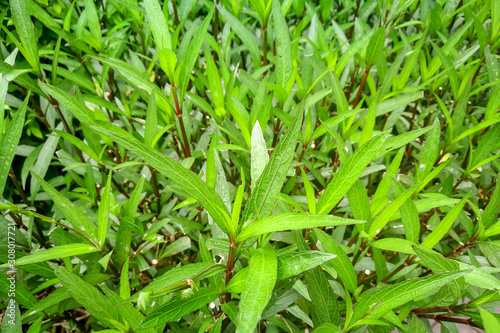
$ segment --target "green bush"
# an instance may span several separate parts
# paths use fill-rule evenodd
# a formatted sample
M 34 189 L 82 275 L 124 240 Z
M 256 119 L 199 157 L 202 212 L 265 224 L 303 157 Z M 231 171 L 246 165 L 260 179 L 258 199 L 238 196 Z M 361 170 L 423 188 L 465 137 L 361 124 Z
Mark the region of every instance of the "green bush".
M 0 7 L 0 142 L 1 243 L 0 248 L 2 332 L 275 332 L 432 332 L 432 324 L 441 323 L 441 332 L 456 332 L 465 325 L 491 333 L 500 332 L 496 308 L 500 306 L 500 185 L 496 185 L 500 168 L 500 0 L 283 0 L 185 0 L 169 1 L 147 0 L 11 0 Z

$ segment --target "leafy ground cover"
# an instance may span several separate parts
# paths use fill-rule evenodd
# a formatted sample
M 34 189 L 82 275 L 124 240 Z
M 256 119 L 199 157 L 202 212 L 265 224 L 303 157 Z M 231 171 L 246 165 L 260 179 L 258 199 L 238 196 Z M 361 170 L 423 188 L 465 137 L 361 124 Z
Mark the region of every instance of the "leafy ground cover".
M 98 0 L 13 0 L 1 1 L 0 22 L 0 178 L 1 208 L 0 249 L 2 332 L 286 332 L 432 332 L 431 321 L 441 323 L 441 332 L 457 332 L 461 326 L 490 333 L 500 333 L 499 316 L 494 313 L 500 302 L 500 186 L 496 184 L 500 170 L 500 69 L 499 60 L 500 0 L 297 0 L 198 0 Z

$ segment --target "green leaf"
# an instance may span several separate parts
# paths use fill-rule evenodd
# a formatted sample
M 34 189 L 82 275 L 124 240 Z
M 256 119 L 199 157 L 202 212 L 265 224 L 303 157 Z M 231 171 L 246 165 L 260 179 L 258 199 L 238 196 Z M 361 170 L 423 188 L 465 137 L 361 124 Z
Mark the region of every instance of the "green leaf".
M 20 50 L 30 65 L 37 73 L 40 72 L 39 63 L 39 53 L 33 24 L 28 9 L 27 0 L 10 0 L 10 8 L 12 12 L 17 33 L 18 32 L 20 40 L 22 46 Z
M 158 0 L 145 0 L 144 3 L 145 7 L 144 8 L 148 17 L 150 28 L 152 32 L 154 39 L 157 48 L 160 52 L 165 49 L 171 50 L 171 39 L 169 31 L 168 24 L 166 17 L 165 17 Z
M 460 262 L 458 262 L 461 270 L 472 270 L 469 274 L 465 275 L 465 279 L 466 283 L 482 288 L 486 289 L 500 291 L 500 281 L 486 270 L 485 267 L 480 268 Z
M 320 242 L 322 247 L 325 252 L 331 253 L 336 255 L 336 258 L 330 260 L 338 274 L 340 279 L 342 280 L 350 292 L 355 293 L 357 286 L 357 276 L 351 261 L 347 255 L 338 243 L 330 236 L 324 232 L 318 229 L 313 229 L 314 233 Z
M 368 141 L 364 145 L 357 149 L 353 155 L 348 160 L 345 164 L 341 166 L 337 173 L 335 174 L 317 203 L 317 210 L 319 214 L 328 214 L 338 203 L 344 196 L 355 182 L 361 175 L 374 156 L 381 148 L 389 133 L 385 132 Z
M 137 140 L 112 130 L 100 127 L 95 129 L 99 132 L 109 137 L 115 141 L 136 154 L 158 171 L 181 187 L 186 192 L 194 198 L 209 212 L 211 216 L 224 232 L 228 232 L 228 228 L 231 221 L 228 211 L 221 199 L 213 190 L 194 173 L 184 168 L 181 164 L 169 157 L 162 154 L 151 148 L 146 146 Z
M 8 299 L 12 300 L 22 306 L 26 308 L 31 308 L 37 304 L 37 299 L 20 284 L 20 282 L 15 281 L 15 275 L 13 279 L 8 277 L 7 274 L 2 273 L 0 276 L 0 285 L 1 289 L 0 293 L 4 299 Z M 9 296 L 9 293 L 12 293 L 12 283 L 16 284 L 15 285 L 15 297 Z
M 225 290 L 226 292 L 237 293 L 241 293 L 243 292 L 245 288 L 245 284 L 248 274 L 249 267 L 245 267 L 239 271 L 234 275 L 226 286 Z
M 69 94 L 63 90 L 57 87 L 48 84 L 42 83 L 40 80 L 39 84 L 42 89 L 49 95 L 53 97 L 56 101 L 69 111 L 82 123 L 88 126 L 92 126 L 96 124 L 93 112 L 89 108 L 79 101 L 73 96 Z
M 424 324 L 418 317 L 413 314 L 412 313 L 411 320 L 410 324 L 408 328 L 408 329 L 410 332 L 421 333 L 427 333 L 426 328 Z
M 500 205 L 500 184 L 497 180 L 493 194 L 490 198 L 490 200 L 484 211 L 481 216 L 485 228 L 489 227 L 498 221 L 497 212 Z M 500 179 L 500 174 L 497 174 L 497 179 Z
M 54 132 L 62 138 L 68 141 L 83 152 L 83 153 L 87 154 L 90 158 L 97 162 L 101 161 L 97 153 L 93 151 L 90 147 L 81 140 L 74 136 L 65 132 L 55 129 L 53 129 L 53 133 Z
M 169 49 L 168 48 L 164 48 L 159 52 L 160 56 L 160 64 L 162 69 L 167 75 L 171 84 L 176 82 L 175 81 L 175 77 L 174 76 L 176 68 L 177 62 L 177 58 L 175 53 Z
M 46 250 L 36 252 L 18 259 L 16 261 L 16 265 L 24 265 L 48 261 L 50 260 L 68 257 L 72 257 L 84 254 L 95 252 L 99 250 L 98 248 L 91 246 L 87 244 L 68 244 L 66 245 L 62 245 L 50 248 Z M 4 268 L 9 266 L 9 264 L 1 264 L 0 268 Z
M 67 220 L 72 225 L 74 229 L 88 236 L 89 240 L 95 244 L 97 237 L 97 232 L 96 228 L 84 213 L 75 204 L 65 197 L 58 191 L 39 176 L 36 173 L 32 172 L 33 175 L 41 185 L 44 190 L 50 197 L 53 201 L 56 206 L 63 214 Z
M 248 49 L 254 65 L 256 67 L 261 65 L 261 61 L 260 52 L 257 41 L 256 37 L 251 33 L 239 19 L 235 17 L 223 6 L 217 4 L 217 9 L 224 19 L 235 33 L 241 40 L 242 42 Z
M 419 160 L 418 167 L 416 171 L 416 178 L 418 182 L 424 179 L 429 173 L 432 169 L 435 163 L 439 153 L 439 146 L 440 132 L 439 121 L 437 117 L 432 126 L 436 126 L 430 130 L 427 136 L 424 147 L 422 150 Z
M 182 63 L 179 72 L 179 80 L 178 85 L 180 92 L 180 100 L 182 100 L 187 88 L 189 82 L 189 78 L 194 67 L 204 40 L 206 35 L 207 29 L 211 21 L 214 11 L 215 6 L 207 15 L 204 20 L 200 27 L 197 29 L 195 34 L 189 45 L 188 51 L 185 59 L 179 59 Z
M 477 165 L 487 157 L 492 151 L 498 143 L 497 138 L 500 137 L 500 123 L 491 128 L 485 133 L 479 137 L 478 143 L 473 152 L 471 156 L 470 164 L 471 168 L 467 170 L 470 172 L 477 169 Z
M 355 219 L 369 221 L 371 217 L 370 216 L 370 209 L 368 197 L 366 188 L 363 182 L 357 179 L 347 193 L 350 208 Z M 363 229 L 364 225 L 361 226 Z
M 110 207 L 111 186 L 112 172 L 110 171 L 104 188 L 101 192 L 101 200 L 99 205 L 98 214 L 97 240 L 99 246 L 102 249 L 104 245 L 108 228 L 109 211 Z
M 129 304 L 124 304 L 121 297 L 104 285 L 99 285 L 99 286 L 114 305 L 114 306 L 118 308 L 124 319 L 133 327 L 137 326 L 140 321 L 144 319 L 144 315 L 140 311 Z M 145 330 L 141 332 L 148 333 L 154 333 L 157 331 L 152 328 Z
M 339 333 L 341 332 L 338 327 L 330 323 L 325 323 L 321 325 L 314 329 L 313 333 Z
M 360 38 L 350 45 L 346 52 L 343 53 L 341 57 L 338 61 L 335 67 L 335 76 L 340 77 L 343 71 L 348 64 L 354 57 L 358 52 L 361 49 L 367 45 L 368 40 L 372 37 L 373 33 L 371 30 L 368 34 L 363 34 Z
M 484 328 L 486 333 L 492 333 L 499 332 L 500 330 L 500 323 L 498 319 L 492 314 L 485 310 L 480 307 L 478 307 L 483 321 Z
M 257 325 L 261 317 L 263 311 L 270 299 L 277 277 L 277 260 L 275 251 L 271 249 L 258 249 L 253 251 L 250 259 L 248 275 L 245 284 L 245 288 L 242 294 L 239 306 L 237 331 L 243 333 L 252 333 Z
M 201 308 L 217 298 L 220 293 L 216 289 L 208 288 L 201 288 L 199 291 L 195 292 L 193 296 L 186 298 L 177 297 L 171 301 L 164 304 L 143 319 L 135 328 L 137 330 L 156 326 L 181 318 L 186 315 Z
M 375 319 L 379 318 L 391 310 L 421 296 L 437 291 L 443 285 L 468 273 L 468 271 L 458 271 L 460 272 L 442 273 L 401 282 L 374 292 L 366 296 L 360 298 L 355 308 L 352 322 L 354 323 L 363 317 L 366 319 Z
M 130 290 L 129 271 L 129 258 L 127 257 L 121 269 L 120 280 L 120 296 L 122 299 L 126 299 L 130 297 Z
M 316 212 L 316 200 L 313 187 L 312 186 L 308 178 L 307 177 L 306 173 L 302 167 L 301 170 L 301 174 L 303 181 L 305 191 L 309 210 L 310 213 L 315 214 Z
M 495 124 L 499 122 L 500 121 L 500 117 L 497 117 L 492 119 L 486 120 L 464 131 L 458 136 L 451 141 L 450 144 L 452 144 L 459 141 L 464 138 L 469 136 L 477 132 L 478 131 Z
M 15 114 L 9 125 L 5 134 L 0 142 L 0 193 L 4 194 L 5 185 L 7 180 L 20 138 L 22 134 L 26 115 L 27 105 L 29 98 L 29 92 L 22 105 Z
M 425 239 L 421 245 L 429 248 L 433 248 L 441 239 L 448 231 L 451 228 L 468 199 L 471 193 L 469 191 L 455 206 L 443 219 Z
M 418 242 L 419 237 L 420 233 L 420 225 L 417 206 L 413 200 L 406 200 L 399 209 L 399 211 L 404 228 L 406 240 L 407 239 L 412 242 Z M 398 182 L 392 178 L 390 178 L 395 190 L 395 193 L 397 197 L 401 196 L 404 192 L 403 186 Z
M 363 223 L 366 221 L 347 219 L 331 215 L 325 215 L 302 213 L 283 213 L 281 214 L 269 216 L 253 222 L 249 226 L 244 228 L 234 241 L 241 242 L 249 238 L 268 233 L 287 230 L 293 230 L 318 227 L 327 227 Z
M 9 304 L 8 314 L 4 315 L 0 328 L 3 333 L 23 333 L 22 325 L 22 321 L 18 319 L 20 316 L 19 305 L 14 301 Z
M 276 200 L 276 196 L 280 191 L 293 159 L 297 137 L 302 123 L 303 107 L 303 102 L 296 106 L 299 108 L 298 113 L 289 129 L 276 147 L 262 174 L 258 179 L 254 187 L 251 195 L 247 203 L 243 214 L 242 221 L 247 222 L 250 218 L 263 217 L 269 216 Z
M 46 297 L 39 301 L 34 304 L 34 306 L 30 307 L 28 311 L 23 314 L 20 319 L 28 318 L 30 316 L 37 313 L 40 313 L 46 309 L 63 301 L 71 297 L 71 296 L 64 286 L 56 289 Z
M 224 94 L 219 73 L 219 70 L 216 65 L 208 49 L 209 48 L 205 48 L 205 57 L 207 69 L 208 79 L 212 101 L 216 108 L 215 111 L 218 116 L 221 116 L 225 114 L 224 107 Z
M 293 69 L 291 45 L 289 30 L 289 26 L 286 21 L 279 0 L 272 0 L 274 26 L 274 30 L 276 38 L 276 84 L 280 85 L 282 88 L 286 89 L 289 81 L 292 75 Z
M 94 317 L 109 327 L 114 327 L 113 321 L 117 322 L 121 322 L 121 320 L 117 309 L 113 305 L 111 301 L 103 295 L 94 287 L 78 276 L 70 272 L 66 269 L 62 267 L 56 267 L 54 271 L 60 281 L 73 298 L 89 312 Z
M 389 251 L 405 253 L 410 254 L 415 254 L 413 247 L 414 243 L 408 240 L 399 238 L 385 238 L 375 241 L 369 245 L 375 248 Z
M 366 51 L 366 57 L 367 67 L 371 67 L 377 60 L 381 55 L 383 51 L 384 47 L 386 32 L 385 26 L 381 26 L 375 33 L 371 38 Z
M 384 209 L 384 211 L 375 218 L 370 225 L 368 233 L 371 238 L 378 234 L 385 226 L 389 221 L 391 216 L 395 214 L 400 208 L 415 192 L 419 187 L 420 183 L 414 185 L 405 191 L 400 194 L 388 207 Z
M 307 283 L 309 293 L 312 303 L 312 319 L 315 326 L 318 326 L 324 323 L 332 323 L 338 325 L 340 322 L 340 313 L 335 294 L 334 294 L 323 271 L 320 267 L 316 267 L 304 272 L 304 276 Z M 292 233 L 300 251 L 307 251 L 310 249 L 304 240 L 301 232 L 295 231 Z
M 258 120 L 257 120 L 252 131 L 251 140 L 251 179 L 253 187 L 255 187 L 258 180 L 262 174 L 265 168 L 269 161 L 269 155 L 267 151 L 267 147 L 261 129 L 260 125 Z
M 126 81 L 137 88 L 140 95 L 146 100 L 148 100 L 150 94 L 155 93 L 156 102 L 160 109 L 167 113 L 172 120 L 174 116 L 172 107 L 165 93 L 156 85 L 149 80 L 149 76 L 144 75 L 135 68 L 121 60 L 113 58 L 107 58 L 94 56 L 93 58 L 111 67 L 121 74 Z
M 30 327 L 26 333 L 36 333 L 40 332 L 43 319 L 44 319 L 43 316 L 40 316 Z M 21 328 L 19 332 L 22 332 L 22 328 Z M 8 332 L 8 330 L 3 331 L 2 329 L 3 332 Z
M 154 148 L 153 141 L 154 143 L 154 138 L 157 133 L 158 123 L 158 113 L 156 107 L 156 94 L 151 94 L 149 99 L 147 112 L 145 128 L 144 135 L 144 142 L 148 147 Z
M 84 0 L 86 16 L 87 18 L 89 29 L 94 38 L 101 44 L 102 35 L 101 32 L 101 26 L 99 20 L 99 19 L 95 5 L 95 2 L 92 0 Z
M 158 308 L 141 321 L 138 326 L 135 327 L 136 330 L 157 326 L 183 317 L 188 314 L 201 308 L 218 297 L 220 292 L 212 288 L 202 288 L 189 298 L 184 298 L 178 297 Z
M 379 158 L 388 152 L 388 151 L 402 147 L 434 128 L 434 124 L 414 131 L 407 132 L 403 134 L 396 136 L 387 139 L 382 148 L 376 156 L 375 158 Z
M 423 246 L 419 245 L 415 245 L 414 250 L 415 252 L 433 272 L 438 273 L 442 273 L 452 271 L 456 271 L 460 270 L 459 264 L 452 260 L 447 259 L 436 252 Z M 454 280 L 450 284 L 452 287 L 452 293 L 456 300 L 461 296 L 464 288 L 465 280 L 463 276 L 459 278 Z
M 305 251 L 303 252 L 293 253 L 289 255 L 285 255 L 278 258 L 277 280 L 281 280 L 298 274 L 322 264 L 323 263 L 333 259 L 337 256 L 333 254 L 315 251 Z
M 167 292 L 171 292 L 181 287 L 186 287 L 186 280 L 191 280 L 195 282 L 202 279 L 215 275 L 226 269 L 224 265 L 208 263 L 195 263 L 184 266 L 176 267 L 161 275 L 152 280 L 153 281 L 140 291 L 143 292 L 150 292 L 154 295 L 159 295 Z M 129 300 L 137 301 L 138 294 L 134 294 Z

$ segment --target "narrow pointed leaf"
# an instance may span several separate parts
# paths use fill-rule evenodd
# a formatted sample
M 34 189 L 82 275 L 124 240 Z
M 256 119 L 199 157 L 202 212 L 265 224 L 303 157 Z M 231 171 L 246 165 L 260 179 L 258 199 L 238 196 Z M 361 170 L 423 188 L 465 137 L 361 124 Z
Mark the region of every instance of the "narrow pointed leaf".
M 97 229 L 88 218 L 77 206 L 44 180 L 33 171 L 33 175 L 41 185 L 43 189 L 50 197 L 59 210 L 63 213 L 66 219 L 73 227 L 75 229 L 84 234 L 88 236 L 91 241 L 95 242 L 97 239 Z
M 23 131 L 28 100 L 29 100 L 29 92 L 28 95 L 25 99 L 21 107 L 17 111 L 0 143 L 0 192 L 3 197 L 4 190 L 17 147 Z
M 357 149 L 355 153 L 351 156 L 345 164 L 341 166 L 337 173 L 335 174 L 317 203 L 317 210 L 319 214 L 328 214 L 334 207 L 344 196 L 355 182 L 361 175 L 372 159 L 382 146 L 389 133 L 385 132 L 368 141 L 364 145 Z
M 278 258 L 278 264 L 277 279 L 279 280 L 287 278 L 296 275 L 305 271 L 313 268 L 327 261 L 334 259 L 336 255 L 328 253 L 316 251 L 306 251 L 304 252 L 300 252 L 289 255 L 282 256 Z
M 276 200 L 276 196 L 280 191 L 292 161 L 297 138 L 302 123 L 303 105 L 303 101 L 299 106 L 298 113 L 291 126 L 279 143 L 276 147 L 270 159 L 258 180 L 246 205 L 242 220 L 247 222 L 250 218 L 263 217 L 268 216 L 271 212 L 274 204 Z
M 470 191 L 455 206 L 443 219 L 425 239 L 421 245 L 429 248 L 433 248 L 441 239 L 448 231 L 454 223 L 465 204 L 470 196 Z
M 102 294 L 94 287 L 78 276 L 70 272 L 63 267 L 55 267 L 55 274 L 66 289 L 77 302 L 81 305 L 94 317 L 109 327 L 114 327 L 113 321 L 120 322 L 121 320 L 117 309 L 113 305 L 111 301 Z
M 252 223 L 248 227 L 244 228 L 240 234 L 236 237 L 236 241 L 240 242 L 252 237 L 268 233 L 287 230 L 295 230 L 307 228 L 322 227 L 327 227 L 363 223 L 366 221 L 355 220 L 343 218 L 331 215 L 325 215 L 302 213 L 283 213 L 263 218 Z
M 252 131 L 251 142 L 251 180 L 254 187 L 269 161 L 269 156 L 267 150 L 266 143 L 263 137 L 260 125 L 257 120 Z
M 442 285 L 467 274 L 469 271 L 459 271 L 457 272 L 445 273 L 437 274 L 421 278 L 414 279 L 398 283 L 394 285 L 381 289 L 361 298 L 355 307 L 353 318 L 353 323 L 361 318 L 361 316 L 366 315 L 365 319 L 375 319 L 379 318 L 391 310 L 408 302 L 418 297 L 437 291 Z
M 119 133 L 99 127 L 95 129 L 99 132 L 109 137 L 115 141 L 136 154 L 165 176 L 173 181 L 180 186 L 195 199 L 209 212 L 211 216 L 224 232 L 228 232 L 228 227 L 231 220 L 227 209 L 219 196 L 204 182 L 194 173 L 184 168 L 181 164 L 169 157 L 162 154 L 143 144 L 137 140 Z
M 154 40 L 157 47 L 158 51 L 165 49 L 171 49 L 171 39 L 168 26 L 167 21 L 164 15 L 158 0 L 144 0 L 145 10 L 148 17 L 150 28 L 153 34 Z
M 68 257 L 72 257 L 84 254 L 95 252 L 99 250 L 98 248 L 87 244 L 79 244 L 75 243 L 75 244 L 62 245 L 50 248 L 46 250 L 41 250 L 23 257 L 16 260 L 16 265 L 24 265 L 36 263 L 49 261 L 50 260 L 63 258 Z M 2 264 L 0 268 L 8 267 L 10 264 Z
M 264 309 L 269 301 L 277 278 L 277 260 L 275 251 L 267 249 L 257 249 L 252 254 L 250 261 L 248 275 L 245 284 L 245 288 L 241 296 L 241 300 L 239 305 L 238 320 L 238 324 L 237 329 L 239 333 L 252 333 L 257 325 Z

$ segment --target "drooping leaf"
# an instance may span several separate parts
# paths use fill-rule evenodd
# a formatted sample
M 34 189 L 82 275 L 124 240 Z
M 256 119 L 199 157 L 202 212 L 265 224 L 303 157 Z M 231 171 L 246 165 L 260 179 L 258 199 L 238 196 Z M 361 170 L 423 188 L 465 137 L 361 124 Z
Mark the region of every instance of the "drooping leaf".
M 196 175 L 171 158 L 160 153 L 146 146 L 137 140 L 113 131 L 99 127 L 97 131 L 109 137 L 126 148 L 137 154 L 159 172 L 179 185 L 202 205 L 210 214 L 223 231 L 227 232 L 229 224 L 231 220 L 227 209 L 219 196 L 205 183 Z

